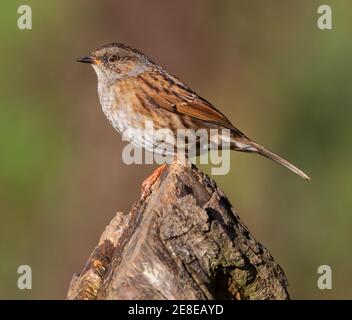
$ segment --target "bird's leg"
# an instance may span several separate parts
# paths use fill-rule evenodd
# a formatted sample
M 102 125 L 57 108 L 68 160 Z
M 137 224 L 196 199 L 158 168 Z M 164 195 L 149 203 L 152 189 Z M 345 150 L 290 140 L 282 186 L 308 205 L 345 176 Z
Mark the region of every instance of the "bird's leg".
M 142 186 L 142 198 L 143 198 L 149 193 L 150 189 L 153 185 L 158 179 L 165 170 L 167 166 L 167 164 L 164 164 L 159 167 L 147 178 L 143 181 Z
M 142 198 L 143 198 L 149 193 L 150 189 L 153 185 L 158 179 L 165 170 L 166 170 L 168 163 L 165 163 L 159 167 L 147 178 L 143 181 L 142 186 Z M 183 164 L 187 163 L 189 161 L 187 157 L 183 154 L 182 154 L 175 152 L 175 153 L 172 159 L 172 163 Z

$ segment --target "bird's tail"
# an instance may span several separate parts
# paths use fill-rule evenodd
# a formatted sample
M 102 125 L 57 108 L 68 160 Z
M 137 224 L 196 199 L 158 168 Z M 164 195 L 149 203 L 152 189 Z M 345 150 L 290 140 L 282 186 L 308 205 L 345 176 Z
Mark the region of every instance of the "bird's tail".
M 309 181 L 310 179 L 311 178 L 302 171 L 288 161 L 272 152 L 268 150 L 262 146 L 246 138 L 244 140 L 243 137 L 241 143 L 240 143 L 242 148 L 236 148 L 237 150 L 257 153 L 261 155 L 282 165 L 303 178 L 304 179 Z

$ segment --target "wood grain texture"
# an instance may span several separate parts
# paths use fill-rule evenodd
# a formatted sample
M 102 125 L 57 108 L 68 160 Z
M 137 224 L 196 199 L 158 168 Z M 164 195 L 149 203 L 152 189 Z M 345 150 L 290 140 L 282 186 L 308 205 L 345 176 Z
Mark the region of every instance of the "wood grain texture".
M 182 165 L 173 164 L 168 167 L 152 187 L 147 195 L 136 203 L 128 214 L 117 213 L 102 235 L 100 241 L 88 260 L 81 274 L 72 279 L 67 298 L 72 299 L 249 299 L 289 299 L 287 288 L 288 284 L 282 269 L 273 259 L 268 250 L 255 240 L 232 207 L 229 201 L 213 180 L 192 165 Z

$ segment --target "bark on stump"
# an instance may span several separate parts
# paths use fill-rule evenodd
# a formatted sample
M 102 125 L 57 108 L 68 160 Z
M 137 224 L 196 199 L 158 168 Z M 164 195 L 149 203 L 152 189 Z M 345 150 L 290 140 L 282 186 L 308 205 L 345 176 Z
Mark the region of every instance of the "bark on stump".
M 128 214 L 118 212 L 102 235 L 98 245 L 92 253 L 80 275 L 74 275 L 69 288 L 67 299 L 258 299 L 289 299 L 286 278 L 282 269 L 273 259 L 267 249 L 254 239 L 235 211 L 227 198 L 212 179 L 192 165 L 173 165 L 168 166 L 147 195 L 139 200 Z

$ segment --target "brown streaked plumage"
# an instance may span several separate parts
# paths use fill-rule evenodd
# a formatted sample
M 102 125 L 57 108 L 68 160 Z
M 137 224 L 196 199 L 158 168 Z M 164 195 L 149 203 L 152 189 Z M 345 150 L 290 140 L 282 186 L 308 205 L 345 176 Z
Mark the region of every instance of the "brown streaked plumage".
M 239 151 L 257 153 L 270 159 L 284 166 L 309 181 L 308 175 L 284 159 L 251 140 L 231 123 L 227 117 L 218 110 L 209 102 L 201 97 L 178 79 L 167 72 L 142 53 L 123 44 L 113 43 L 99 48 L 88 57 L 78 59 L 78 61 L 91 64 L 97 73 L 98 79 L 98 92 L 103 111 L 114 128 L 121 133 L 131 129 L 144 129 L 145 120 L 153 121 L 155 129 L 168 129 L 169 137 L 165 137 L 163 141 L 156 141 L 147 135 L 130 135 L 130 141 L 151 151 L 157 152 L 155 148 L 155 143 L 165 142 L 169 143 L 176 135 L 177 129 L 204 129 L 208 131 L 212 129 L 229 129 L 231 133 L 230 138 L 230 148 Z M 225 140 L 225 136 L 221 136 L 220 140 L 215 143 L 218 145 Z

